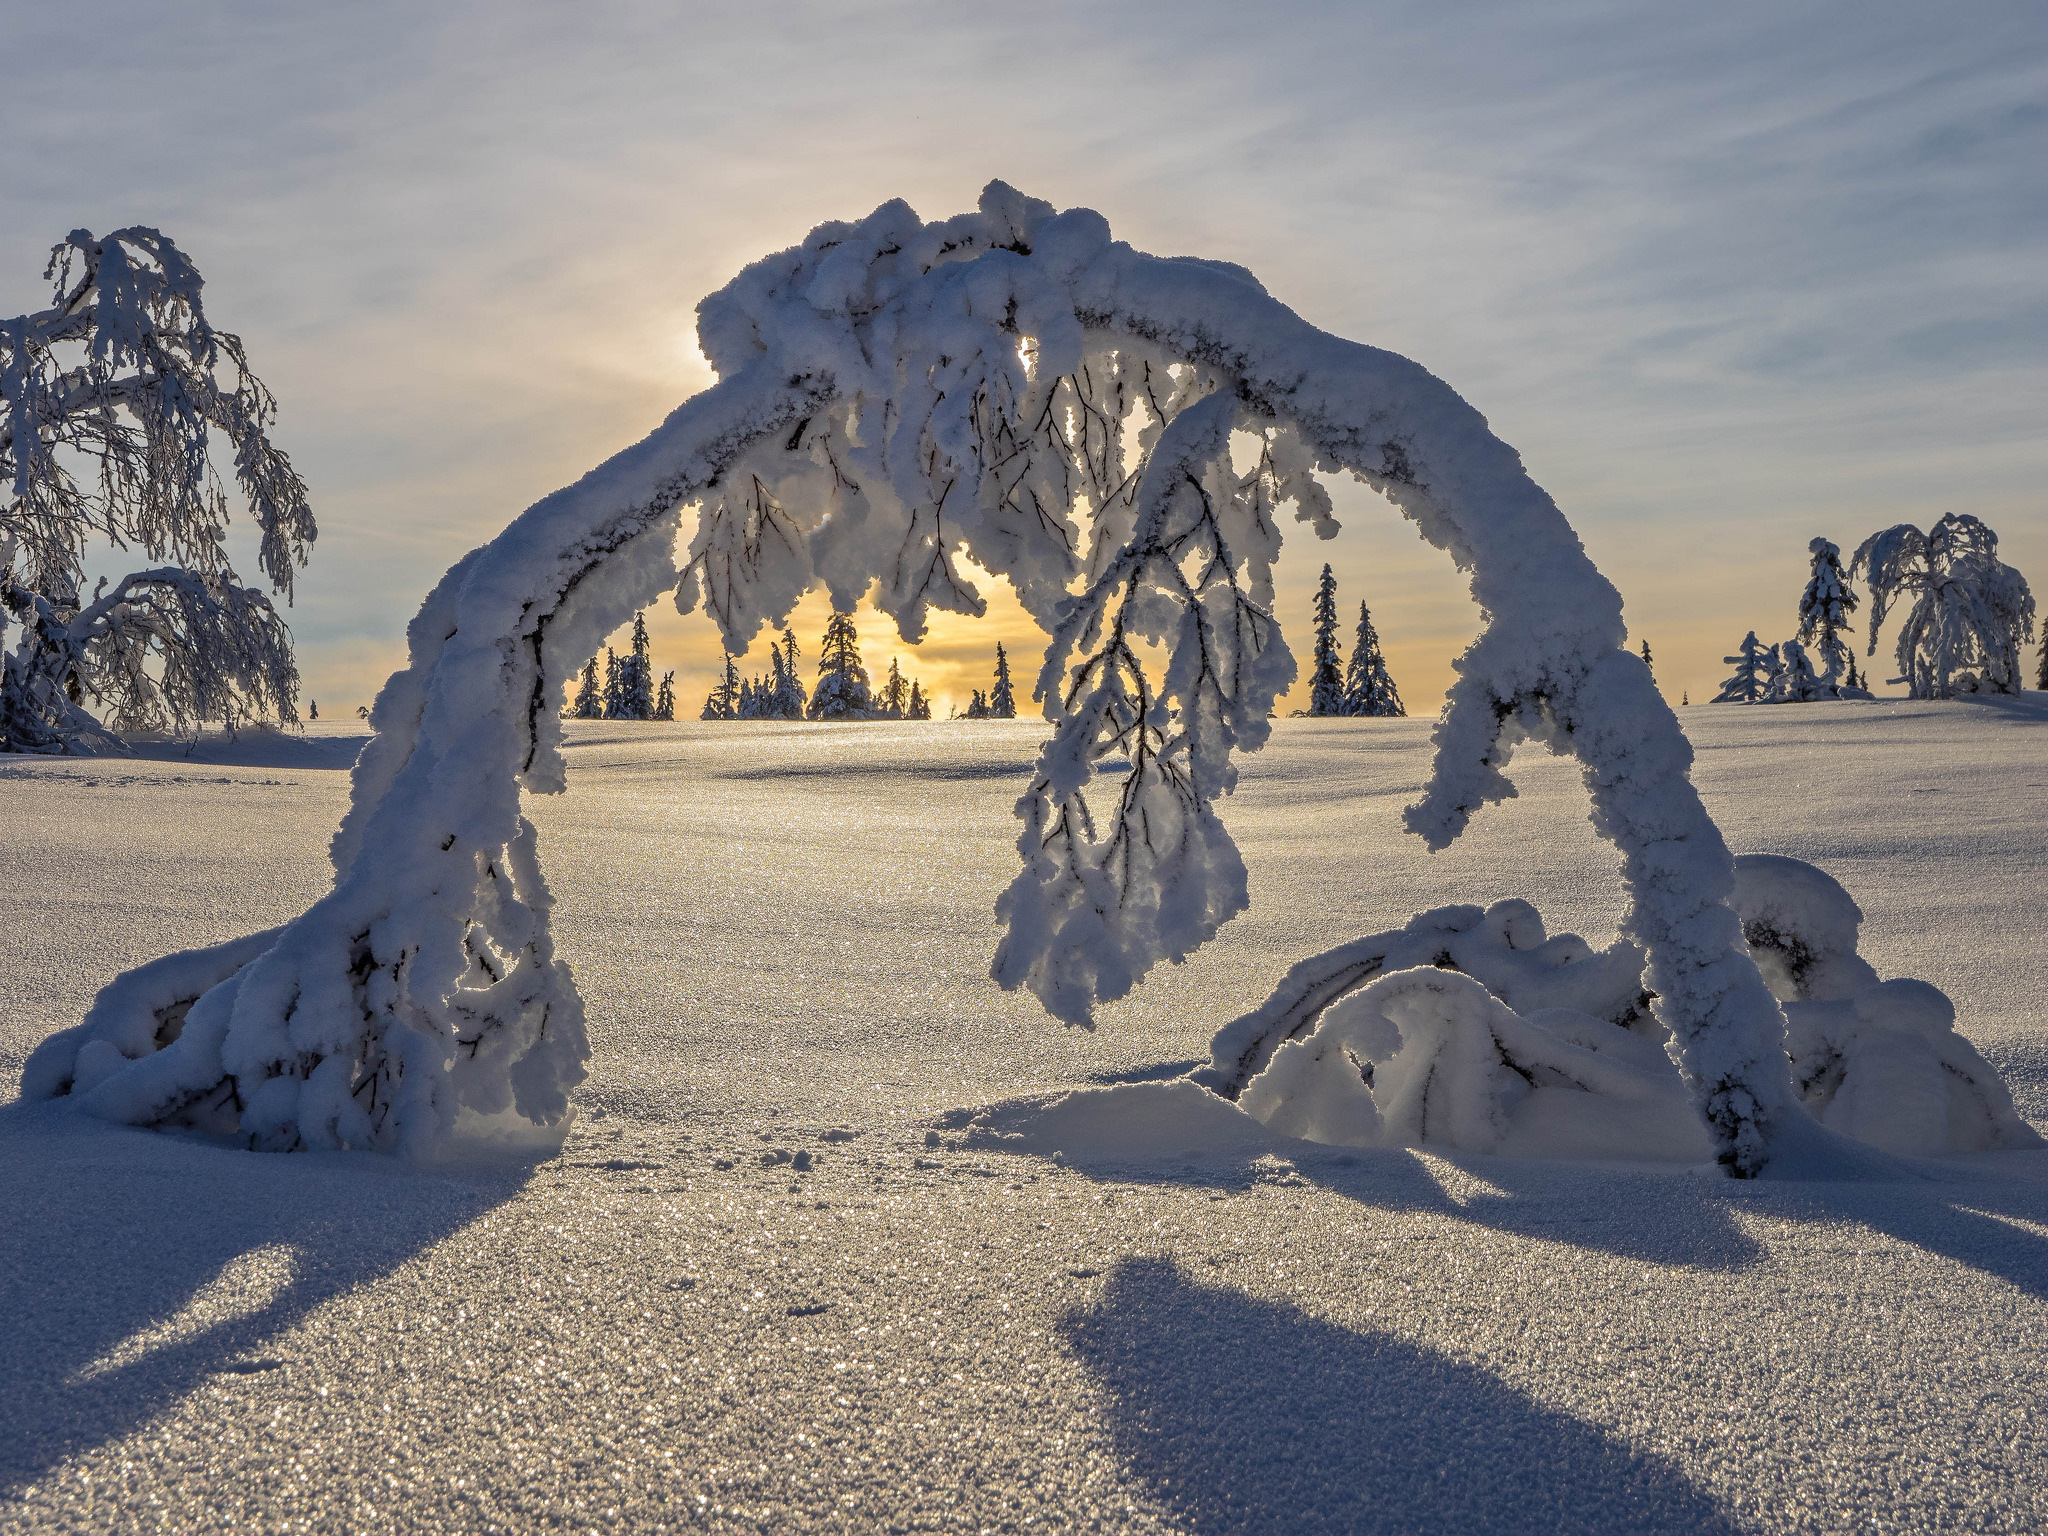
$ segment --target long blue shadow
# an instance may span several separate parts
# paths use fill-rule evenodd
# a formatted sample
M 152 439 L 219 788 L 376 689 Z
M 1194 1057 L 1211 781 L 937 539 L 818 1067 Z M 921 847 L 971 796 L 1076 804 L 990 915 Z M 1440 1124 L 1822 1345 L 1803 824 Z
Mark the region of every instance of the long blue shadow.
M 223 1373 L 290 1370 L 290 1355 L 277 1341 L 315 1308 L 383 1275 L 520 1192 L 532 1169 L 515 1167 L 442 1175 L 411 1172 L 375 1156 L 268 1156 L 96 1124 L 61 1106 L 16 1103 L 0 1112 L 0 1350 L 0 1491 L 31 1485 L 59 1462 L 126 1435 Z M 292 1280 L 252 1310 L 162 1331 L 232 1261 L 263 1248 L 288 1248 Z M 154 1348 L 121 1347 L 154 1331 L 163 1337 Z
M 1064 1341 L 1107 1392 L 1107 1426 L 1127 1466 L 1188 1532 L 1434 1536 L 1528 1536 L 1732 1536 L 1738 1527 L 1668 1461 L 1634 1450 L 1597 1428 L 1548 1407 L 1475 1367 L 1385 1334 L 1351 1332 L 1287 1307 L 1192 1281 L 1166 1259 L 1137 1259 L 1116 1268 L 1096 1304 L 1062 1322 Z

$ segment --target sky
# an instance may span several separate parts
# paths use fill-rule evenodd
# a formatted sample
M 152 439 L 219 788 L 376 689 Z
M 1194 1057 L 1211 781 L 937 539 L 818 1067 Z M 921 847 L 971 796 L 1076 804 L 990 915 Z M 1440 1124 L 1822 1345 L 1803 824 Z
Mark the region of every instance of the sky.
M 309 482 L 322 534 L 289 613 L 307 691 L 329 717 L 367 701 L 403 656 L 403 627 L 442 570 L 537 499 L 635 441 L 713 377 L 694 343 L 694 305 L 746 262 L 900 196 L 929 219 L 967 209 L 993 176 L 1062 207 L 1092 206 L 1138 248 L 1236 261 L 1317 327 L 1412 356 L 1470 399 L 1552 493 L 1623 600 L 1671 701 L 1711 697 L 1742 634 L 1790 635 L 1813 535 L 1850 548 L 1877 528 L 1958 511 L 1986 519 L 2019 569 L 2048 585 L 2048 23 L 2039 4 L 1374 3 L 1327 5 L 630 4 L 112 4 L 90 18 L 57 6 L 0 7 L 0 52 L 13 66 L 0 106 L 0 316 L 41 306 L 47 248 L 75 227 L 159 226 L 198 263 L 211 321 L 238 334 L 281 405 L 274 437 Z M 1432 714 L 1479 619 L 1456 572 L 1378 496 L 1336 485 L 1346 531 L 1326 545 L 1295 529 L 1280 562 L 1279 615 L 1303 657 L 1314 578 L 1330 560 L 1347 614 L 1368 600 L 1411 713 Z M 983 686 L 998 638 L 1027 661 L 1041 644 L 1005 591 L 982 622 L 940 619 L 917 652 L 866 609 L 860 625 L 871 673 L 898 657 L 949 709 Z M 723 654 L 708 621 L 664 605 L 648 614 L 656 654 L 693 714 Z M 795 623 L 813 661 L 825 605 L 814 595 Z

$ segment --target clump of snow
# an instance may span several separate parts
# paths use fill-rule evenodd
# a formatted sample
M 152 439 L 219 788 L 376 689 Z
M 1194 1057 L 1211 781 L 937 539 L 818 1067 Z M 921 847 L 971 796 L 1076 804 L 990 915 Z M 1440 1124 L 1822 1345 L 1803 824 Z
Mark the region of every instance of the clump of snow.
M 1481 916 L 1475 908 L 1445 908 L 1297 966 L 1265 1006 L 1221 1031 L 1203 1081 L 1222 1088 L 1246 1072 L 1238 1105 L 1277 1134 L 1343 1147 L 1426 1146 L 1510 1156 L 1706 1161 L 1714 1151 L 1676 1064 L 1633 1006 L 1613 1017 L 1640 988 L 1641 952 L 1622 943 L 1596 955 L 1572 935 L 1547 938 L 1533 907 L 1502 901 Z M 1885 981 L 1856 952 L 1861 913 L 1837 881 L 1796 858 L 1749 854 L 1738 859 L 1735 903 L 1759 968 L 1787 1009 L 1789 1065 L 1803 1105 L 1820 1127 L 1892 1154 L 1927 1156 L 2040 1146 L 1994 1070 L 1954 1028 L 1954 1006 L 1935 986 L 1913 979 Z M 1814 1168 L 1851 1165 L 1808 1130 L 1797 1143 Z M 1444 947 L 1424 964 L 1411 958 L 1439 941 Z

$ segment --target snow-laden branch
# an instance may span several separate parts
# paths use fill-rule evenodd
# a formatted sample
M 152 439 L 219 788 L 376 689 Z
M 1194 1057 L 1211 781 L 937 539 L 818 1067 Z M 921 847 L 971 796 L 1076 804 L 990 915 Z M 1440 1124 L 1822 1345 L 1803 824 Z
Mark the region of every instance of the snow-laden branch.
M 817 581 L 844 612 L 872 590 L 907 639 L 922 635 L 928 611 L 982 612 L 967 561 L 1007 581 L 1052 637 L 1038 691 L 1054 730 L 1018 809 L 1024 867 L 1005 895 L 996 975 L 1075 1021 L 1203 941 L 1246 902 L 1244 865 L 1215 812 L 1295 667 L 1269 611 L 1283 499 L 1323 535 L 1335 529 L 1316 471 L 1349 471 L 1386 494 L 1468 573 L 1488 627 L 1464 657 L 1436 738 L 1436 771 L 1408 824 L 1438 848 L 1483 805 L 1513 793 L 1501 769 L 1528 735 L 1581 760 L 1599 828 L 1622 849 L 1630 938 L 1649 954 L 1649 985 L 1724 1162 L 1746 1174 L 1763 1165 L 1791 1099 L 1779 1009 L 1744 953 L 1727 850 L 1686 778 L 1691 753 L 1641 660 L 1625 650 L 1619 601 L 1552 502 L 1468 404 L 1412 361 L 1316 331 L 1229 264 L 1148 256 L 1114 241 L 1099 214 L 1051 209 L 994 182 L 976 212 L 927 224 L 899 202 L 756 263 L 699 308 L 699 339 L 722 380 L 639 444 L 534 508 L 448 574 L 412 624 L 410 665 L 386 685 L 336 848 L 337 887 L 264 953 L 195 1002 L 179 1040 L 97 1080 L 89 1105 L 142 1124 L 171 1120 L 230 1085 L 252 1145 L 373 1146 L 432 1156 L 466 1123 L 559 1124 L 584 1058 L 580 1003 L 549 947 L 546 894 L 518 796 L 562 788 L 557 709 L 563 686 L 605 635 L 672 583 L 684 611 L 703 600 L 736 654 Z M 679 516 L 694 503 L 700 519 L 680 573 L 671 558 Z M 1256 434 L 1259 467 L 1247 477 L 1233 467 L 1232 434 Z

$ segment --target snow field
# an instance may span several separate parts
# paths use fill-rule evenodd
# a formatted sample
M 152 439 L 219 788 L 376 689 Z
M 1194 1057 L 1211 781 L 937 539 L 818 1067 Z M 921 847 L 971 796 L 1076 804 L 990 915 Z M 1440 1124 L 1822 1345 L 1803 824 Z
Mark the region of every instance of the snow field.
M 1249 866 L 1252 909 L 1184 965 L 1158 972 L 1092 1034 L 1063 1029 L 986 979 L 993 895 L 1013 873 L 1008 806 L 1039 738 L 1036 725 L 570 727 L 570 795 L 536 803 L 561 947 L 589 1004 L 593 1070 L 564 1156 L 536 1167 L 416 1172 L 373 1157 L 252 1156 L 94 1123 L 53 1104 L 0 1108 L 9 1178 L 0 1197 L 0 1528 L 101 1531 L 301 1522 L 328 1529 L 1579 1531 L 2037 1530 L 2046 1525 L 2039 1344 L 2048 1292 L 2048 1199 L 2038 1154 L 1947 1160 L 1911 1184 L 1742 1185 L 1664 1170 L 1276 1145 L 1142 1160 L 1087 1146 L 1006 1153 L 977 1140 L 965 1111 L 1001 1100 L 1181 1069 L 1300 958 L 1437 905 L 1526 897 L 1550 926 L 1603 944 L 1621 907 L 1614 852 L 1593 836 L 1571 765 L 1530 754 L 1511 769 L 1523 793 L 1435 857 L 1397 827 L 1427 768 L 1427 722 L 1282 721 L 1224 810 Z M 2048 1114 L 2038 902 L 2048 845 L 2039 699 L 2014 703 L 1685 710 L 1703 796 L 1733 846 L 1813 860 L 1865 911 L 1860 949 L 1879 972 L 1937 984 L 2038 1125 Z M 3 1072 L 124 966 L 282 921 L 326 886 L 324 847 L 346 787 L 321 769 L 92 761 L 0 771 L 0 841 L 10 852 L 0 970 L 24 979 L 0 1031 Z

